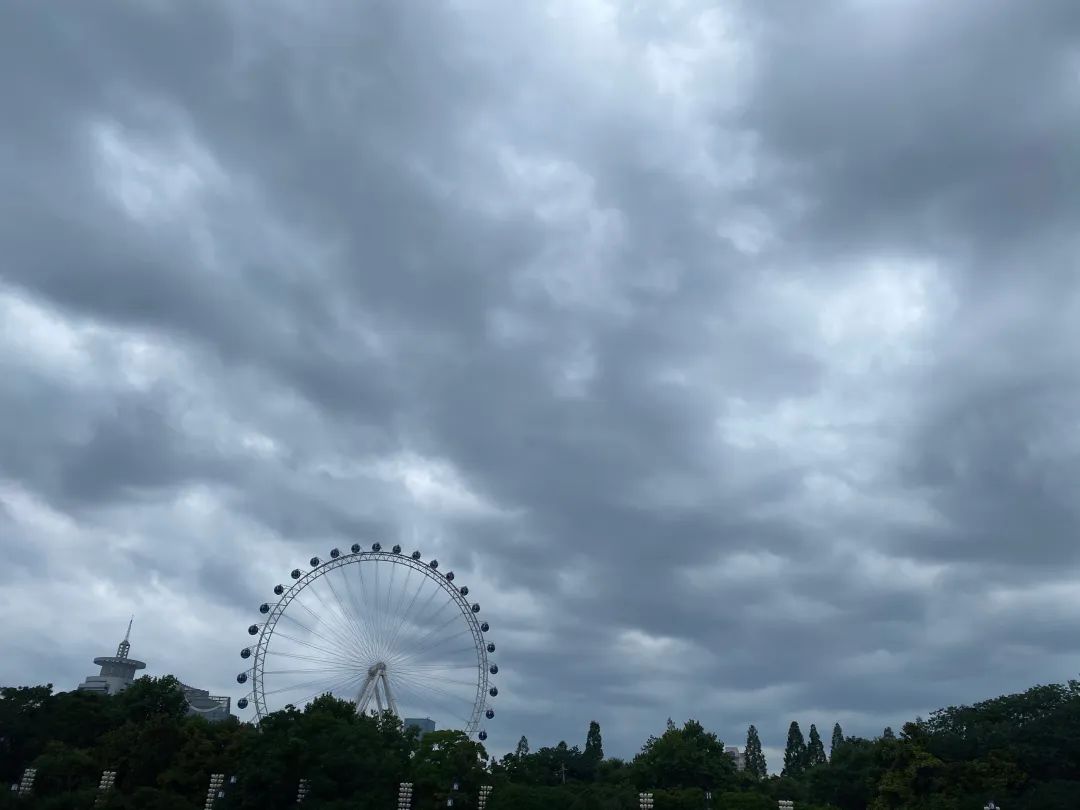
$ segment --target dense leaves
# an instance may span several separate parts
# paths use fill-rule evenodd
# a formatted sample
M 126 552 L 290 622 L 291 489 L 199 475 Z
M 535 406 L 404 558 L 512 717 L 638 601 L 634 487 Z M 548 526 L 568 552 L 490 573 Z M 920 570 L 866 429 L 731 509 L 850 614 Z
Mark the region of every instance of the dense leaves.
M 764 779 L 767 775 L 767 763 L 762 748 L 758 732 L 754 725 L 749 725 L 747 733 L 747 737 L 744 751 L 745 759 L 745 772 L 754 779 Z
M 445 730 L 419 736 L 392 716 L 358 717 L 351 704 L 324 695 L 301 710 L 290 707 L 267 718 L 258 729 L 235 721 L 217 724 L 186 715 L 176 680 L 144 678 L 116 697 L 76 692 L 53 694 L 50 686 L 0 689 L 0 774 L 5 784 L 16 782 L 26 766 L 38 768 L 33 798 L 18 799 L 0 784 L 0 809 L 44 810 L 197 810 L 203 806 L 211 772 L 228 775 L 215 810 L 282 810 L 295 807 L 298 782 L 306 778 L 310 788 L 304 810 L 371 810 L 394 807 L 400 781 L 415 783 L 415 810 L 434 810 L 453 798 L 455 808 L 475 808 L 480 785 L 494 785 L 489 810 L 567 808 L 571 810 L 637 810 L 639 791 L 652 792 L 657 810 L 700 810 L 710 798 L 716 810 L 773 810 L 778 799 L 793 799 L 800 810 L 979 810 L 991 799 L 1009 810 L 1076 810 L 1080 805 L 1080 682 L 1044 686 L 968 706 L 948 707 L 873 740 L 844 736 L 838 724 L 833 727 L 830 759 L 814 724 L 805 743 L 797 723 L 790 724 L 783 776 L 768 776 L 756 727 L 747 729 L 745 772 L 737 772 L 720 739 L 693 719 L 679 726 L 669 720 L 662 735 L 650 737 L 633 761 L 603 756 L 601 727 L 594 721 L 584 731 L 584 748 L 564 742 L 533 750 L 523 736 L 512 753 L 491 761 L 481 745 L 460 732 Z M 116 789 L 96 805 L 98 779 L 105 768 L 118 772 Z

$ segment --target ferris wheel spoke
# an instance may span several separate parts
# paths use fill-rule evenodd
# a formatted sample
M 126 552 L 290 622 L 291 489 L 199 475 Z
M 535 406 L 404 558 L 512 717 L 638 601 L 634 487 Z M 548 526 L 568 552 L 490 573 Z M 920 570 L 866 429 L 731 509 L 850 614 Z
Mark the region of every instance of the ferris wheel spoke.
M 439 626 L 431 629 L 419 639 L 413 642 L 410 646 L 411 652 L 406 658 L 406 660 L 427 649 L 427 644 L 432 640 L 437 638 L 458 616 L 453 616 Z M 471 626 L 466 628 L 451 636 L 447 637 L 442 640 L 450 640 L 472 632 Z
M 414 568 L 410 565 L 406 565 L 407 571 L 404 584 L 401 590 L 401 595 L 397 601 L 397 605 L 391 616 L 398 616 L 397 620 L 391 620 L 391 627 L 393 628 L 389 645 L 392 650 L 403 624 L 403 618 L 402 607 L 410 592 L 409 586 Z M 412 592 L 412 600 L 409 606 L 410 608 L 415 601 L 422 587 L 423 583 L 421 581 L 421 587 Z M 427 578 L 422 576 L 422 580 Z
M 325 612 L 325 618 L 304 605 L 302 599 L 299 600 L 301 604 L 322 626 L 326 627 L 327 631 L 334 636 L 345 649 L 359 649 L 362 643 L 359 639 L 350 636 L 348 628 L 341 629 L 342 621 L 331 625 L 328 618 L 334 612 L 316 586 L 317 580 L 305 589 L 303 593 L 310 591 L 313 597 L 317 599 Z M 326 576 L 318 578 L 324 580 Z
M 399 618 L 395 624 L 394 635 L 395 640 L 400 634 L 401 630 L 405 625 L 412 610 L 417 600 L 422 592 L 427 581 L 427 576 L 421 576 L 421 581 L 419 587 L 414 591 L 411 599 L 405 611 L 399 613 Z M 410 565 L 410 574 L 413 571 Z M 404 595 L 401 600 L 404 602 Z
M 262 675 L 284 675 L 307 674 L 314 674 L 325 673 L 333 671 L 356 673 L 355 667 L 350 667 L 342 665 L 341 666 L 321 668 L 319 669 L 295 669 L 273 670 L 264 670 Z
M 298 638 L 289 634 L 280 628 L 280 622 L 275 628 L 273 632 L 273 638 L 283 638 L 294 643 L 315 651 L 321 652 L 333 657 L 335 660 L 350 659 L 347 651 L 343 651 L 336 645 L 331 644 L 331 648 L 323 647 L 307 640 Z M 295 623 L 299 624 L 294 617 L 288 617 Z M 305 626 L 301 625 L 306 631 L 310 632 Z M 270 651 L 269 645 L 266 652 Z
M 369 590 L 364 579 L 363 564 L 356 566 L 361 585 L 360 592 L 361 607 L 360 608 L 360 615 L 369 616 L 373 616 L 373 612 L 369 610 L 367 602 Z M 378 644 L 378 640 L 374 625 L 373 619 L 369 619 L 369 626 L 372 632 L 373 644 L 373 651 L 376 657 L 379 655 Z M 373 565 L 377 565 L 377 561 L 373 561 Z
M 448 713 L 461 720 L 469 722 L 470 707 L 475 706 L 475 701 L 471 696 L 467 698 L 446 691 L 427 683 L 411 681 L 407 679 L 399 679 L 403 682 L 399 687 L 399 691 L 411 692 L 427 701 L 435 702 L 431 695 L 435 695 L 442 699 L 437 702 L 444 708 L 449 708 Z
M 294 624 L 312 636 L 319 639 L 327 644 L 336 651 L 337 655 L 350 659 L 355 658 L 355 651 L 348 645 L 337 639 L 322 634 L 308 626 L 287 611 L 283 611 L 280 616 L 287 618 Z M 296 604 L 315 617 L 315 614 L 305 605 L 298 599 L 294 599 L 292 604 Z
M 466 723 L 471 722 L 469 715 L 473 713 L 473 701 L 456 698 L 452 696 L 434 694 L 424 686 L 398 680 L 393 687 L 402 697 L 402 702 L 409 704 L 407 696 L 411 695 L 417 699 L 419 704 L 438 709 L 453 717 Z
M 462 663 L 436 663 L 410 664 L 400 668 L 410 672 L 432 670 L 445 671 L 461 669 L 469 669 L 475 671 L 477 668 L 477 662 L 474 660 Z M 474 648 L 470 647 L 453 652 L 475 652 Z
M 436 605 L 431 609 L 420 613 L 417 618 L 417 622 L 424 626 L 428 626 L 435 621 L 437 621 L 439 616 L 444 613 L 448 606 L 460 607 L 455 595 L 448 593 L 440 587 L 436 589 L 436 594 L 442 594 L 445 600 Z M 430 603 L 425 607 L 432 607 Z
M 335 665 L 342 662 L 341 656 L 327 657 L 318 657 L 289 652 L 267 649 L 265 655 L 272 655 L 277 658 L 286 658 L 294 660 L 303 661 L 307 663 L 318 663 Z
M 393 625 L 391 606 L 391 601 L 396 573 L 397 565 L 391 563 L 390 570 L 390 582 L 388 585 L 386 595 L 386 609 L 384 615 L 384 628 L 389 639 L 389 633 Z
M 417 625 L 423 630 L 426 628 L 429 632 L 433 625 L 440 620 L 445 622 L 439 627 L 444 627 L 454 621 L 460 619 L 461 613 L 461 608 L 459 603 L 454 599 L 448 598 L 437 610 L 421 618 L 418 618 Z M 448 607 L 451 608 L 451 614 L 449 619 L 444 619 Z
M 322 688 L 324 684 L 335 684 L 343 680 L 339 673 L 332 673 L 320 678 L 315 678 L 305 682 L 288 684 L 274 689 L 262 691 L 264 696 L 276 695 L 303 690 L 308 690 L 314 687 Z M 353 679 L 362 677 L 357 675 L 352 678 Z M 321 691 L 315 693 L 320 695 Z
M 355 692 L 364 679 L 358 675 L 357 677 L 341 680 L 308 693 L 292 705 L 298 703 L 302 706 L 319 697 L 325 694 L 338 695 L 342 693 L 350 696 L 344 699 L 352 700 L 351 692 Z
M 349 597 L 350 604 L 353 608 L 352 613 L 353 617 L 359 626 L 361 623 L 361 616 L 365 615 L 362 602 L 363 594 L 357 598 L 352 587 L 352 579 L 344 569 L 344 566 L 341 570 Z M 365 648 L 371 660 L 375 660 L 374 643 L 369 628 L 364 628 L 365 639 L 369 640 Z
M 423 614 L 427 607 L 442 590 L 438 585 L 434 585 L 432 592 L 421 608 L 419 616 Z M 405 621 L 409 621 L 409 617 L 407 614 Z M 429 580 L 425 577 L 425 583 Z
M 406 669 L 401 677 L 408 677 L 418 681 L 426 682 L 429 679 L 439 683 L 476 687 L 477 683 L 476 679 L 470 680 L 448 678 L 443 675 L 436 672 L 429 672 L 422 675 L 417 675 Z M 399 673 L 403 671 L 398 670 Z
M 476 651 L 475 647 L 470 646 L 460 648 L 453 650 L 441 651 L 440 656 L 453 660 L 452 656 L 460 656 L 468 654 L 473 657 L 468 666 L 474 669 L 479 668 L 479 663 L 476 657 Z M 392 662 L 394 667 L 399 669 L 408 670 L 414 669 L 413 661 L 416 656 L 411 656 L 401 659 L 397 659 Z M 428 665 L 430 668 L 437 669 L 441 667 L 441 664 L 436 662 Z
M 296 624 L 312 635 L 318 637 L 335 646 L 344 654 L 349 654 L 354 647 L 348 638 L 343 638 L 328 627 L 329 635 L 321 633 L 285 611 L 281 614 L 288 617 Z M 293 602 L 315 620 L 316 625 L 321 627 L 327 625 L 325 618 L 314 611 L 305 603 L 302 594 L 294 598 Z M 313 595 L 318 599 L 318 594 L 312 590 Z M 310 584 L 305 591 L 311 589 Z
M 345 605 L 334 586 L 332 581 L 329 575 L 323 578 L 326 579 L 327 584 L 337 603 L 340 612 L 347 626 L 351 629 L 353 637 L 360 649 L 364 650 L 366 655 L 370 657 L 371 651 L 368 635 L 359 624 L 354 613 L 345 609 Z

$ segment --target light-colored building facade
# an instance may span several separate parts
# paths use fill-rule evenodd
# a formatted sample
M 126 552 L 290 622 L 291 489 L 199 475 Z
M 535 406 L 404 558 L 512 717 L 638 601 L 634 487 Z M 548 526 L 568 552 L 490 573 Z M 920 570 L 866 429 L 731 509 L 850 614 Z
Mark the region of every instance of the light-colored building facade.
M 405 728 L 414 727 L 418 729 L 420 738 L 427 733 L 436 731 L 436 723 L 430 718 L 404 718 L 402 722 Z
M 738 771 L 743 771 L 746 765 L 745 758 L 745 753 L 739 750 L 739 748 L 735 746 L 725 746 L 725 754 L 731 758 L 735 765 Z
M 181 683 L 181 687 L 188 705 L 187 715 L 192 716 L 200 716 L 212 722 L 217 722 L 229 719 L 231 715 L 231 698 L 227 696 L 213 696 L 206 690 L 198 689 Z

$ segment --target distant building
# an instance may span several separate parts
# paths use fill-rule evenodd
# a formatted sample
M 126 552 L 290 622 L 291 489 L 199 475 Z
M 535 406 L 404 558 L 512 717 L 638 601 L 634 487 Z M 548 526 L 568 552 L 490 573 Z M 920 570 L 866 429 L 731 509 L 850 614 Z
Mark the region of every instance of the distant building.
M 187 715 L 192 716 L 200 716 L 212 722 L 218 722 L 231 718 L 231 698 L 227 696 L 213 696 L 206 690 L 198 689 L 181 683 L 180 687 L 188 704 Z
M 78 686 L 78 690 L 105 694 L 116 694 L 127 688 L 133 681 L 137 670 L 145 669 L 146 663 L 129 657 L 131 622 L 130 620 L 127 632 L 119 645 L 115 656 L 94 658 L 94 663 L 102 668 L 98 676 L 89 676 Z
M 420 738 L 427 733 L 436 731 L 436 723 L 430 718 L 403 718 L 403 724 L 405 728 L 414 727 L 418 729 Z
M 725 754 L 731 758 L 739 772 L 745 770 L 745 753 L 740 751 L 737 746 L 725 746 Z

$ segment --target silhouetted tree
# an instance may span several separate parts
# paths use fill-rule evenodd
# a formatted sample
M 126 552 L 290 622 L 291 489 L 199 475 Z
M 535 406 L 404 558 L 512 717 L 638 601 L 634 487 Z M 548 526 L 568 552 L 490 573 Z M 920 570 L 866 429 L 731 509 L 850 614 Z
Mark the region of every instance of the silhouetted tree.
M 826 764 L 828 760 L 825 753 L 823 744 L 815 724 L 811 724 L 808 739 L 806 757 L 806 767 L 811 768 Z
M 750 725 L 747 731 L 746 741 L 744 754 L 745 758 L 745 772 L 756 779 L 764 779 L 767 775 L 767 764 L 762 748 L 758 732 L 754 725 Z
M 832 733 L 830 748 L 830 762 L 837 750 L 843 743 L 843 733 L 840 725 L 837 721 L 834 725 Z
M 784 757 L 783 775 L 795 777 L 800 775 L 804 772 L 807 758 L 807 751 L 803 735 L 797 721 L 792 721 L 789 727 Z

